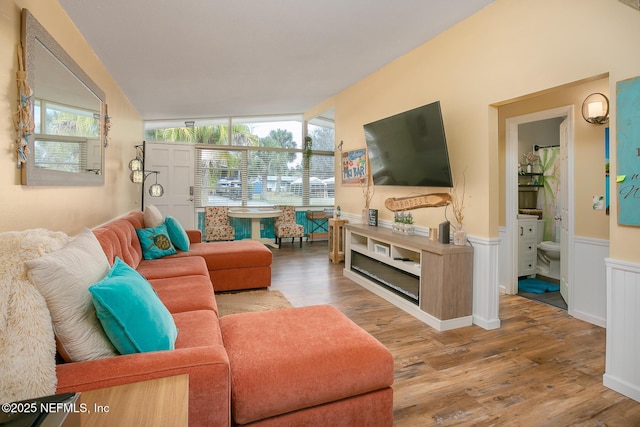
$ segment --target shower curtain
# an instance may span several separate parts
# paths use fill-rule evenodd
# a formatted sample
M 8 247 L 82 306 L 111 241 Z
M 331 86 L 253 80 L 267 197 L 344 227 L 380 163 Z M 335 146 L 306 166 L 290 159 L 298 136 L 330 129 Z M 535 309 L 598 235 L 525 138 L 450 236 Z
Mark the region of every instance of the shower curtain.
M 559 158 L 560 151 L 560 147 L 548 147 L 546 148 L 540 148 L 538 153 L 539 157 L 539 165 L 541 176 L 538 178 L 542 186 L 538 194 L 538 199 L 537 204 L 543 211 L 544 228 L 543 241 L 558 241 L 559 236 L 555 236 L 555 217 L 560 215 L 560 201 L 558 195 L 560 187 L 560 162 Z

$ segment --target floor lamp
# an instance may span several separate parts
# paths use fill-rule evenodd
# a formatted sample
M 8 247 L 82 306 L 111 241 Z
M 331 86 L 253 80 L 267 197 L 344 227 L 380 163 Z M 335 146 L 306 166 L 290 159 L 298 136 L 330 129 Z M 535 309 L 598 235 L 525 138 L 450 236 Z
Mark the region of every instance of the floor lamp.
M 149 176 L 154 175 L 155 177 L 155 183 L 150 186 L 148 192 L 151 197 L 161 197 L 164 193 L 164 189 L 162 185 L 157 182 L 157 177 L 160 171 L 154 170 L 145 170 L 145 143 L 143 140 L 143 144 L 134 146 L 136 153 L 136 157 L 129 162 L 129 170 L 131 171 L 130 180 L 134 183 L 143 185 L 143 190 L 141 193 L 141 210 L 144 210 L 144 199 L 145 195 L 144 188 L 144 183 Z

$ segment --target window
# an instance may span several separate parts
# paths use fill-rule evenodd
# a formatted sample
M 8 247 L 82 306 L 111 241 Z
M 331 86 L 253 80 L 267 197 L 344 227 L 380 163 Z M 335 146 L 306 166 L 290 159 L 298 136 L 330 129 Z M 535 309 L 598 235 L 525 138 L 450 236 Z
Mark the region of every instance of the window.
M 240 206 L 269 206 L 279 204 L 302 206 L 334 206 L 334 135 L 332 123 L 308 124 L 308 134 L 312 139 L 311 151 L 304 151 L 303 122 L 299 116 L 234 118 L 224 120 L 198 121 L 199 126 L 171 128 L 159 123 L 147 123 L 146 139 L 161 141 L 186 141 L 196 143 L 195 188 L 196 207 L 215 205 Z
M 99 123 L 100 117 L 98 112 L 53 103 L 40 99 L 35 99 L 34 104 L 35 133 L 34 144 L 35 151 L 34 160 L 37 167 L 68 172 L 84 172 L 91 171 L 99 173 L 101 168 L 100 135 Z M 60 141 L 60 136 L 65 136 L 64 140 Z

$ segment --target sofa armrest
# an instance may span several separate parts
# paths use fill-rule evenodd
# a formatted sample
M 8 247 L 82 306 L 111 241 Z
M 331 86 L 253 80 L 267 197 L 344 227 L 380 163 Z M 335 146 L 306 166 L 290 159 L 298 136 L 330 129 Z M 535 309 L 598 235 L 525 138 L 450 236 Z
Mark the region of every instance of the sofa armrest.
M 57 393 L 86 391 L 183 374 L 189 374 L 189 420 L 197 420 L 194 425 L 230 425 L 230 373 L 228 356 L 223 346 L 210 346 L 180 349 L 167 351 L 131 354 L 90 361 L 69 363 L 57 365 Z
M 201 230 L 195 229 L 187 229 L 189 230 L 185 230 L 190 241 L 190 243 L 201 243 L 202 241 L 202 234 Z

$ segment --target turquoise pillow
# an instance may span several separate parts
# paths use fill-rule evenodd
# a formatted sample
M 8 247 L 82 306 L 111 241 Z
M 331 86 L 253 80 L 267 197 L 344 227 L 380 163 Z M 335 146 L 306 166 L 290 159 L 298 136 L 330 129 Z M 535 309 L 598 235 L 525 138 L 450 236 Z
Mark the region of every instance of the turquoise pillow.
M 168 233 L 166 225 L 164 224 L 154 228 L 136 229 L 137 234 L 142 248 L 144 259 L 148 260 L 160 258 L 168 255 L 177 254 L 176 250 L 172 243 Z
M 168 234 L 173 245 L 178 249 L 186 252 L 189 250 L 190 244 L 189 238 L 186 232 L 178 220 L 170 216 L 166 216 L 165 220 L 165 224 L 167 228 Z
M 106 277 L 89 288 L 97 315 L 107 336 L 116 349 L 122 354 L 167 350 L 174 349 L 178 331 L 172 316 L 163 304 L 148 281 L 119 258 L 116 258 L 113 266 Z

